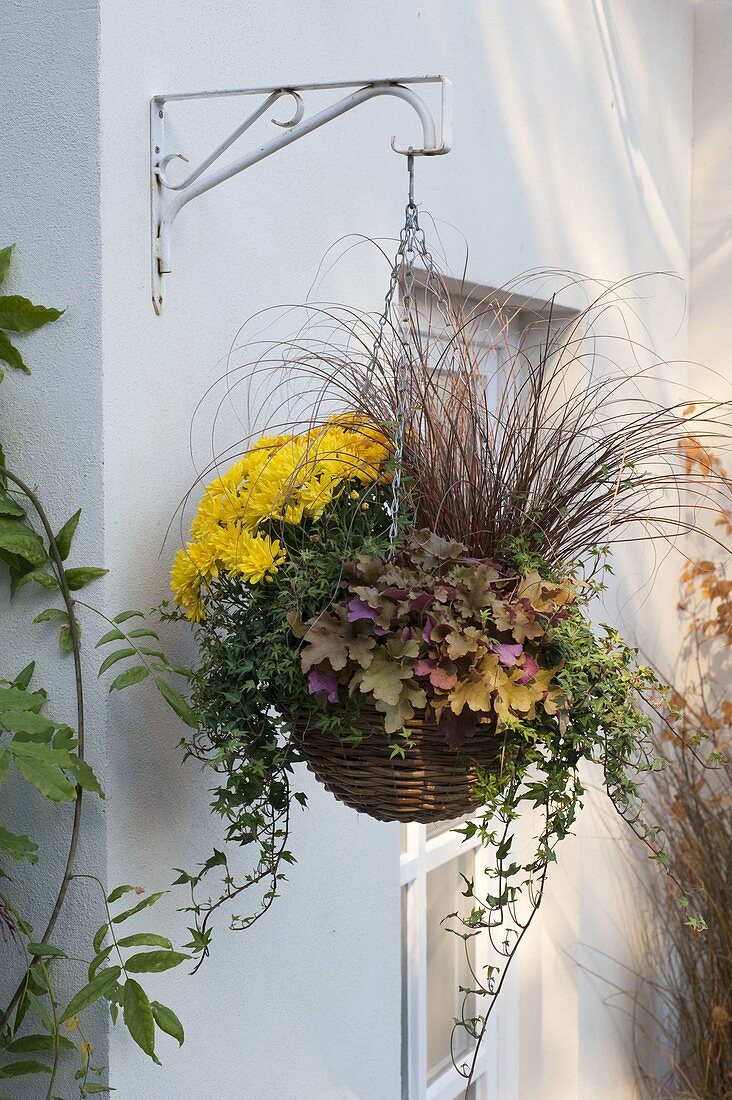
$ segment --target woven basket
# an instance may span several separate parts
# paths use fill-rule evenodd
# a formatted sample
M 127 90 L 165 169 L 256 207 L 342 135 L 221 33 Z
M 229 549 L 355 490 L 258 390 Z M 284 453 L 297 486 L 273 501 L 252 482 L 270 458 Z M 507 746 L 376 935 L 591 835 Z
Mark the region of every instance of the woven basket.
M 326 789 L 345 804 L 378 820 L 427 823 L 462 817 L 474 811 L 480 802 L 472 792 L 477 778 L 476 768 L 494 769 L 499 759 L 502 741 L 490 726 L 484 727 L 459 751 L 449 747 L 434 721 L 413 721 L 406 724 L 413 746 L 406 750 L 406 756 L 390 758 L 390 742 L 384 732 L 383 716 L 372 707 L 363 706 L 357 724 L 363 732 L 363 740 L 357 745 L 343 743 L 332 733 L 324 733 L 312 723 L 308 711 L 297 712 L 292 723 L 293 738 L 309 768 Z

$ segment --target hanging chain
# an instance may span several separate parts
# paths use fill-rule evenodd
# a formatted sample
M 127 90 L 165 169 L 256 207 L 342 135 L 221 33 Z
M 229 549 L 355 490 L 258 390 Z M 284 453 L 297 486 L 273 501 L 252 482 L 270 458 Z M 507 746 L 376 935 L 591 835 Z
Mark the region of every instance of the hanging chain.
M 365 398 L 371 389 L 386 336 L 386 328 L 392 315 L 394 295 L 401 283 L 401 308 L 396 328 L 399 344 L 396 362 L 396 396 L 392 491 L 388 510 L 391 520 L 389 535 L 390 542 L 394 544 L 398 535 L 399 506 L 402 483 L 402 465 L 405 429 L 410 393 L 411 360 L 413 347 L 412 330 L 414 308 L 415 261 L 418 256 L 425 268 L 426 288 L 434 298 L 441 313 L 447 323 L 447 310 L 440 281 L 422 229 L 419 223 L 418 211 L 414 196 L 414 156 L 411 152 L 407 158 L 408 182 L 408 200 L 405 211 L 405 222 L 401 231 L 382 311 L 379 317 L 376 335 L 360 396 Z

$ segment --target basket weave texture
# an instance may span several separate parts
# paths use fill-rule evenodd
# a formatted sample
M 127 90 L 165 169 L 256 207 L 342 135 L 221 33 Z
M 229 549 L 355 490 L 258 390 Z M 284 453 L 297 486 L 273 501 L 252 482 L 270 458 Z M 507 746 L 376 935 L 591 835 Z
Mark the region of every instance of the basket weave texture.
M 357 745 L 342 743 L 335 734 L 323 732 L 313 724 L 307 711 L 296 712 L 292 724 L 293 738 L 310 770 L 335 797 L 347 805 L 380 821 L 431 823 L 466 816 L 477 808 L 479 801 L 473 793 L 478 767 L 493 771 L 500 760 L 502 741 L 491 726 L 481 727 L 461 751 L 450 748 L 435 721 L 414 720 L 406 724 L 412 745 L 406 749 L 406 756 L 390 758 L 391 744 L 384 731 L 383 716 L 372 707 L 365 704 L 357 718 L 364 739 Z

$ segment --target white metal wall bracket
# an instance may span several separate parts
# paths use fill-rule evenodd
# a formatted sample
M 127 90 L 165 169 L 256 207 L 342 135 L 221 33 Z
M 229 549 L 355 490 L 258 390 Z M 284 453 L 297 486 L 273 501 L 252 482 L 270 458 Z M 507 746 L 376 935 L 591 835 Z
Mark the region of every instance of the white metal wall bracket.
M 155 96 L 151 101 L 151 209 L 152 231 L 152 294 L 155 313 L 161 315 L 165 296 L 165 276 L 171 272 L 172 232 L 174 221 L 180 210 L 193 199 L 359 105 L 377 96 L 393 96 L 405 101 L 415 110 L 421 122 L 423 141 L 422 148 L 401 148 L 392 137 L 392 149 L 403 155 L 433 156 L 449 152 L 451 139 L 451 83 L 441 75 L 351 82 L 294 85 L 248 89 L 240 89 Z M 224 141 L 180 181 L 172 182 L 168 176 L 169 163 L 176 159 L 188 161 L 180 152 L 170 150 L 166 144 L 165 124 L 166 104 L 175 101 L 195 100 L 233 96 L 261 96 L 263 100 Z M 216 166 L 216 162 L 251 126 L 283 97 L 289 97 L 293 104 L 292 116 L 284 121 L 270 120 L 284 131 L 235 160 Z M 302 93 L 330 89 L 357 89 L 343 98 L 307 118 Z M 438 137 L 433 115 L 425 102 L 410 85 L 440 85 L 440 131 Z

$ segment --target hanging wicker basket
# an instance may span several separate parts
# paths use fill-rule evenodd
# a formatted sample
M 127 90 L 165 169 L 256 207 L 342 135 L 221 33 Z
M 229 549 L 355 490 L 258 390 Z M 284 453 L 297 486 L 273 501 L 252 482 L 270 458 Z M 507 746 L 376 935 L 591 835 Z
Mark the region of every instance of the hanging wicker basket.
M 391 757 L 391 744 L 384 732 L 383 716 L 372 707 L 365 704 L 360 712 L 358 724 L 364 737 L 359 744 L 343 743 L 334 734 L 319 730 L 306 711 L 297 712 L 292 722 L 292 736 L 309 769 L 330 793 L 345 804 L 380 821 L 431 823 L 463 817 L 474 811 L 480 803 L 473 793 L 478 768 L 493 770 L 499 762 L 503 741 L 490 726 L 482 727 L 461 751 L 450 748 L 435 721 L 415 720 L 407 723 L 411 744 L 404 757 Z

